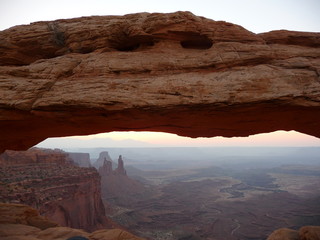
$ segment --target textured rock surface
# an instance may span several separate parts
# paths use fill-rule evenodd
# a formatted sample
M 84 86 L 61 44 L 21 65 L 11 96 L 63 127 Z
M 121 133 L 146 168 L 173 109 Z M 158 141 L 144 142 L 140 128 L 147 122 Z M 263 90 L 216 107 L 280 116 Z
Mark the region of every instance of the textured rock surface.
M 290 229 L 286 228 L 282 228 L 275 231 L 269 236 L 267 240 L 299 240 L 299 235 L 298 231 L 297 231 Z
M 301 240 L 320 240 L 320 226 L 303 226 L 299 231 L 299 236 Z
M 45 218 L 40 216 L 38 212 L 30 207 L 25 205 L 15 204 L 0 204 L 0 240 L 65 240 L 71 237 L 78 236 L 86 237 L 90 240 L 144 240 L 120 229 L 109 229 L 99 230 L 92 233 L 88 233 L 82 230 L 65 227 L 57 227 L 57 224 L 50 221 Z M 37 223 L 37 224 L 32 223 L 35 218 Z
M 97 171 L 93 168 L 83 168 L 75 166 L 68 161 L 66 153 L 59 150 L 48 150 L 32 149 L 24 152 L 7 151 L 0 155 L 0 163 L 5 163 L 0 166 L 0 177 L 1 181 L 0 190 L 0 202 L 13 202 L 26 204 L 38 209 L 40 213 L 57 222 L 62 226 L 81 228 L 90 231 L 113 226 L 113 223 L 105 217 L 105 210 L 101 198 L 101 190 L 100 177 Z
M 58 226 L 58 224 L 49 220 L 48 219 L 44 217 L 39 215 L 38 211 L 26 205 L 18 204 L 12 204 L 0 203 L 0 224 L 19 224 L 32 226 L 40 229 L 44 229 Z
M 267 240 L 320 240 L 320 226 L 304 226 L 297 231 L 285 228 L 279 229 L 275 231 L 269 236 Z
M 319 47 L 320 33 L 277 31 L 258 35 L 250 32 L 239 26 L 229 23 L 211 20 L 196 16 L 187 11 L 167 14 L 156 14 L 143 13 L 120 16 L 102 16 L 34 23 L 30 25 L 18 26 L 0 32 L 0 130 L 1 134 L 0 143 L 1 149 L 23 149 L 31 146 L 48 137 L 99 133 L 100 132 L 137 130 L 152 131 L 164 131 L 192 137 L 233 136 L 241 136 L 278 130 L 294 130 L 320 137 L 319 121 L 320 117 L 320 51 Z

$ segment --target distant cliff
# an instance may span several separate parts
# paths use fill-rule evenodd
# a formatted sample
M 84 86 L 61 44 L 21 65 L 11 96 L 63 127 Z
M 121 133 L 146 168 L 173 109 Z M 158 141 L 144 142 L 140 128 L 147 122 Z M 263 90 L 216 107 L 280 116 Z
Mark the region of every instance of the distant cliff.
M 74 163 L 80 167 L 92 167 L 90 160 L 90 154 L 88 153 L 80 153 L 68 152 L 68 157 L 71 158 Z
M 95 168 L 82 168 L 72 164 L 66 153 L 59 150 L 50 150 L 32 149 L 24 152 L 7 151 L 0 156 L 0 177 L 3 183 L 0 187 L 1 194 L 0 198 L 0 202 L 23 203 L 38 209 L 41 214 L 57 222 L 61 225 L 76 228 L 81 228 L 90 231 L 97 229 L 111 226 L 112 224 L 105 216 L 105 210 L 101 198 L 100 181 L 100 177 Z
M 7 166 L 31 164 L 59 164 L 63 165 L 64 164 L 71 163 L 71 159 L 67 158 L 67 154 L 61 150 L 59 149 L 52 150 L 50 149 L 44 149 L 32 148 L 27 151 L 13 151 L 7 150 L 3 153 L 0 156 L 0 166 Z
M 113 162 L 112 161 L 112 160 L 109 155 L 107 151 L 102 151 L 104 152 L 100 152 L 99 157 L 93 164 L 93 166 L 97 169 L 98 169 L 103 166 L 105 160 Z

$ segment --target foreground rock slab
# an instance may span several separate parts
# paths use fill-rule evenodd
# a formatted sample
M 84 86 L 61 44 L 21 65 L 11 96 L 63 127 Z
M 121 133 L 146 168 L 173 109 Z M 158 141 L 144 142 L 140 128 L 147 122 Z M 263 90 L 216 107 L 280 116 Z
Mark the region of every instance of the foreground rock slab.
M 122 16 L 97 16 L 47 22 L 38 22 L 30 25 L 18 26 L 0 32 L 0 94 L 0 151 L 7 149 L 23 150 L 49 137 L 90 134 L 114 131 L 163 131 L 191 137 L 242 136 L 279 130 L 294 130 L 320 137 L 320 33 L 276 31 L 256 35 L 237 25 L 196 16 L 188 12 L 177 12 L 168 14 L 152 13 L 141 13 Z
M 279 229 L 275 231 L 269 236 L 267 240 L 319 240 L 320 238 L 320 226 L 305 226 L 296 231 L 291 229 L 283 228 Z
M 135 236 L 121 229 L 111 229 L 99 230 L 92 233 L 89 233 L 82 230 L 65 227 L 61 227 L 47 219 L 39 215 L 39 213 L 34 209 L 25 205 L 17 204 L 6 204 L 0 203 L 0 239 L 5 240 L 65 240 L 71 237 L 80 236 L 86 237 L 90 240 L 143 240 L 143 239 Z

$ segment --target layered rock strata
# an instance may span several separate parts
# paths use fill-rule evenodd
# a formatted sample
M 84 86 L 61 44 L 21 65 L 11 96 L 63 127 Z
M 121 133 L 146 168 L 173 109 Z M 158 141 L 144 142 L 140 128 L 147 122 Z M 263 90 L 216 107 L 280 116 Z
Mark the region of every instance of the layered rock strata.
M 63 226 L 85 229 L 89 231 L 109 227 L 113 225 L 105 216 L 105 210 L 101 198 L 101 190 L 100 177 L 97 171 L 93 168 L 82 168 L 71 164 L 66 154 L 58 150 L 54 151 L 36 149 L 32 149 L 25 152 L 7 151 L 0 156 L 0 162 L 5 164 L 0 166 L 1 191 L 0 202 L 15 203 L 23 203 L 38 209 L 41 214 L 55 221 Z
M 163 131 L 191 137 L 240 136 L 280 130 L 293 130 L 319 137 L 320 103 L 320 33 L 312 33 L 285 31 L 274 31 L 262 34 L 255 34 L 235 24 L 198 17 L 186 11 L 166 14 L 154 13 L 141 13 L 122 16 L 100 16 L 32 23 L 28 25 L 18 26 L 0 32 L 0 96 L 0 151 L 7 149 L 25 149 L 49 137 L 89 134 L 114 131 Z

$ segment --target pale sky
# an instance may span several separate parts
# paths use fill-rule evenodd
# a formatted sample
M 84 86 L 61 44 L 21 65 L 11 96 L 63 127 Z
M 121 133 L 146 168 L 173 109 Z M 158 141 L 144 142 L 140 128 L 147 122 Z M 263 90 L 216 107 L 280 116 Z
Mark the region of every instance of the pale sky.
M 190 11 L 197 15 L 216 20 L 228 21 L 242 26 L 251 31 L 257 33 L 282 29 L 302 31 L 320 32 L 320 0 L 201 0 L 197 1 L 179 0 L 163 0 L 159 1 L 145 0 L 116 0 L 112 1 L 102 0 L 92 0 L 88 1 L 80 0 L 0 0 L 0 31 L 13 26 L 32 22 L 96 15 L 121 15 L 138 12 L 163 12 Z M 111 133 L 94 136 L 83 137 L 49 139 L 39 145 L 45 147 L 58 147 L 59 143 L 66 141 L 69 145 L 76 144 L 89 144 L 88 139 L 95 139 L 95 144 L 105 145 L 106 143 L 120 146 L 232 146 L 320 146 L 320 140 L 316 138 L 292 131 L 288 132 L 279 131 L 274 133 L 261 134 L 247 138 L 235 138 L 227 139 L 219 137 L 206 139 L 202 138 L 194 139 L 178 137 L 174 134 L 137 132 L 123 133 Z
M 95 15 L 120 15 L 138 12 L 161 12 L 190 11 L 197 15 L 206 17 L 215 20 L 222 20 L 241 25 L 251 31 L 256 33 L 282 29 L 302 31 L 307 31 L 320 32 L 320 0 L 197 0 L 163 0 L 159 1 L 145 0 L 114 0 L 112 1 L 104 0 L 21 0 L 0 0 L 0 31 L 15 25 L 25 24 L 29 24 L 30 22 Z
M 54 138 L 48 139 L 38 144 L 39 147 L 50 148 L 79 148 L 102 147 L 106 148 L 115 147 L 217 147 L 246 146 L 257 147 L 264 146 L 287 147 L 305 147 L 307 146 L 320 147 L 320 139 L 304 134 L 299 133 L 295 131 L 275 131 L 277 132 L 269 133 L 259 134 L 248 137 L 243 137 L 225 138 L 221 137 L 209 138 L 194 138 L 196 139 L 178 136 L 174 134 L 153 132 L 118 132 L 104 133 L 86 136 L 79 136 L 59 138 Z

